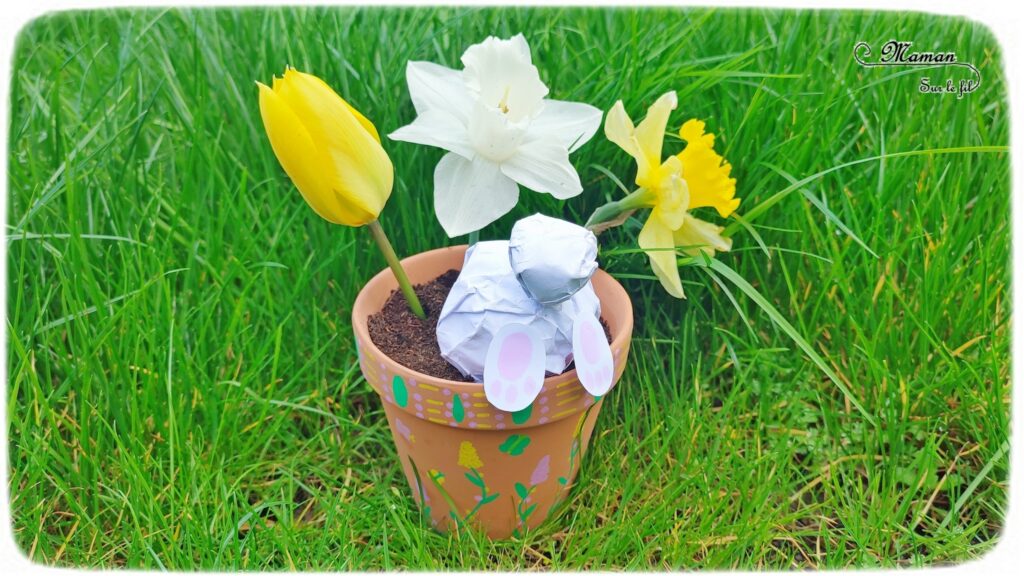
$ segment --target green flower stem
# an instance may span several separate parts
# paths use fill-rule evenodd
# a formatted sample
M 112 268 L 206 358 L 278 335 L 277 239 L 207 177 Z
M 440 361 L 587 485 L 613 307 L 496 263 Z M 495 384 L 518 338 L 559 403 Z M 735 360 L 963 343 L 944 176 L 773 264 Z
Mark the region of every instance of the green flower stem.
M 475 478 L 480 481 L 481 495 L 481 499 L 468 513 L 462 521 L 467 522 L 472 518 L 473 518 L 478 511 L 482 506 L 490 501 L 488 497 L 488 491 L 485 483 L 479 473 L 475 468 L 470 469 L 470 471 Z
M 476 244 L 479 240 L 479 231 L 477 230 L 469 233 L 468 238 L 468 245 L 471 247 Z
M 650 206 L 652 200 L 650 191 L 640 188 L 618 200 L 607 203 L 597 208 L 586 222 L 585 227 L 597 234 L 607 229 L 623 224 L 632 212 L 638 209 Z
M 411 311 L 420 319 L 426 318 L 423 308 L 394 250 L 378 220 L 374 220 L 367 225 L 377 245 L 395 276 Z
M 531 485 L 527 491 L 527 496 L 521 499 L 520 500 L 517 506 L 517 513 L 519 517 L 519 522 L 520 526 L 525 525 L 533 511 L 532 509 L 528 514 L 523 507 L 536 488 L 536 485 Z

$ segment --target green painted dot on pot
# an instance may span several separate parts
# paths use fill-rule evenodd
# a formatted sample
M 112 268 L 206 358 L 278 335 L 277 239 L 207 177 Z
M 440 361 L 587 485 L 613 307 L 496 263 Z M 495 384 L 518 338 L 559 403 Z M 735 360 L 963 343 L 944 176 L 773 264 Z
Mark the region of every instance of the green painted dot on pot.
M 402 408 L 408 405 L 408 391 L 405 382 L 400 376 L 396 374 L 393 379 L 392 384 L 392 388 L 395 403 Z
M 465 416 L 465 412 L 462 400 L 459 394 L 455 394 L 453 399 L 452 414 L 456 422 L 460 423 L 464 420 Z
M 532 412 L 532 404 L 531 404 L 519 411 L 512 413 L 512 419 L 515 424 L 522 424 L 526 422 L 530 417 Z

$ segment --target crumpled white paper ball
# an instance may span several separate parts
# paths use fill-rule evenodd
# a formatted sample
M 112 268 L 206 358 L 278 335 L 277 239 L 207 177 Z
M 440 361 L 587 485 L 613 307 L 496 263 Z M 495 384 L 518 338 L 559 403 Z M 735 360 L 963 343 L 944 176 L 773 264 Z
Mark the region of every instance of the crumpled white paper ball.
M 589 281 L 566 301 L 544 306 L 529 295 L 517 279 L 510 262 L 508 241 L 486 241 L 477 243 L 467 251 L 462 271 L 447 297 L 438 322 L 436 334 L 442 356 L 465 375 L 480 383 L 483 379 L 484 364 L 491 341 L 502 327 L 511 322 L 529 325 L 542 336 L 545 349 L 545 369 L 552 373 L 561 373 L 572 361 L 572 339 L 574 319 L 584 313 L 600 318 L 600 303 Z
M 513 271 L 527 293 L 542 304 L 554 304 L 568 299 L 584 285 L 588 283 L 597 268 L 597 237 L 589 230 L 573 223 L 539 214 L 519 220 L 513 227 L 509 243 L 509 257 Z

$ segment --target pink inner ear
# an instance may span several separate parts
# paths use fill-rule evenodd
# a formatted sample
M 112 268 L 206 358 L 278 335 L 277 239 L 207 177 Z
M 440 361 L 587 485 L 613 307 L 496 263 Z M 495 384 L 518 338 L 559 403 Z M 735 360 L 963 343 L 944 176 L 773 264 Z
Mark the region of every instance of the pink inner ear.
M 585 322 L 580 326 L 580 332 L 583 356 L 588 363 L 599 361 L 599 342 L 593 322 Z
M 529 364 L 532 348 L 529 337 L 525 333 L 517 332 L 506 337 L 499 352 L 498 363 L 498 369 L 501 376 L 508 380 L 518 379 L 524 372 Z

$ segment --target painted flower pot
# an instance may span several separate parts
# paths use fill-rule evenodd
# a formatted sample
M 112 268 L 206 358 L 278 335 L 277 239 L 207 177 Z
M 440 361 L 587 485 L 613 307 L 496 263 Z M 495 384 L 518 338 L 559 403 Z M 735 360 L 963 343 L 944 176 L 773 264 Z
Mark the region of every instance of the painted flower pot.
M 367 326 L 368 317 L 381 310 L 398 283 L 388 268 L 371 279 L 359 293 L 353 308 L 353 322 L 362 373 L 382 400 L 400 461 L 414 498 L 436 529 L 444 531 L 473 524 L 492 538 L 505 538 L 541 524 L 569 494 L 603 402 L 586 392 L 573 370 L 546 379 L 540 394 L 529 407 L 514 413 L 500 411 L 487 402 L 481 384 L 451 381 L 418 373 L 385 356 L 371 341 Z M 631 301 L 619 282 L 599 269 L 591 279 L 602 306 L 602 317 L 611 331 L 616 383 L 625 367 L 633 324 Z M 401 261 L 414 285 L 430 281 L 450 269 L 461 269 L 466 245 L 424 252 Z

